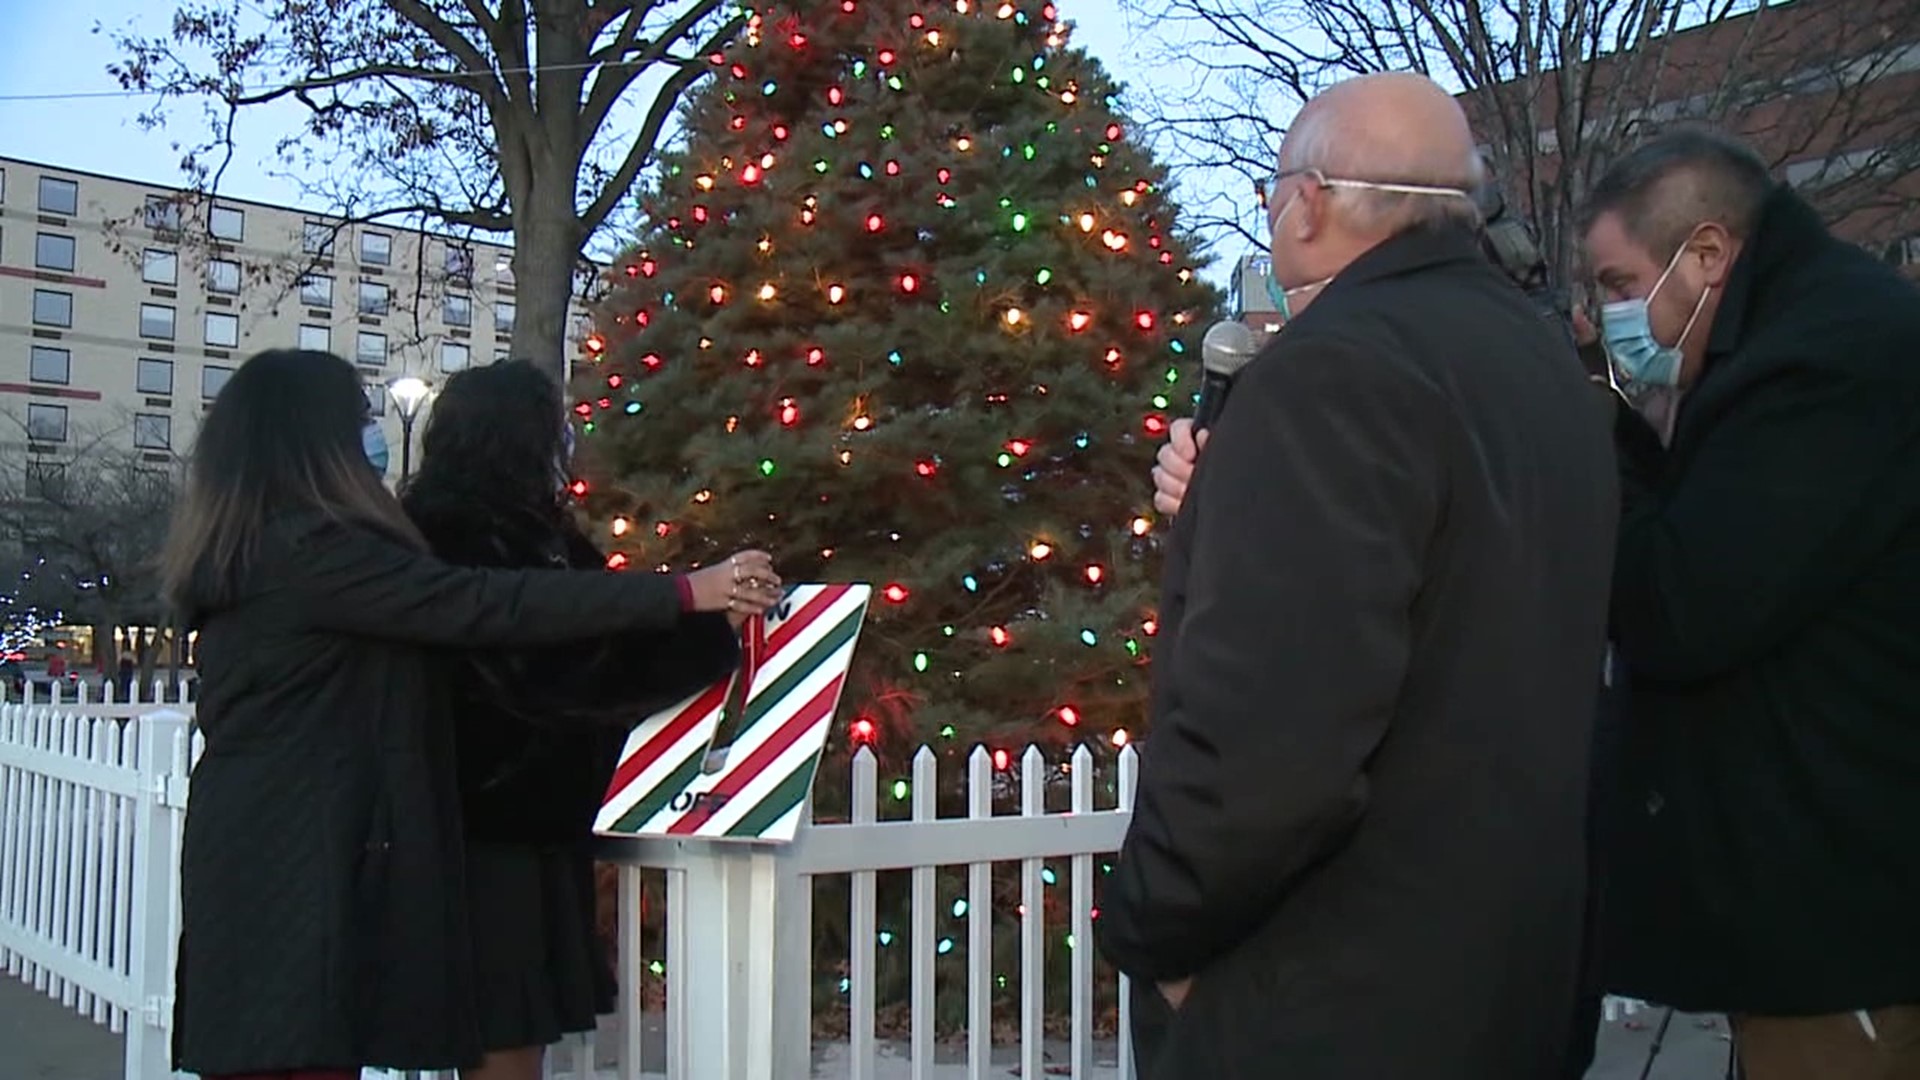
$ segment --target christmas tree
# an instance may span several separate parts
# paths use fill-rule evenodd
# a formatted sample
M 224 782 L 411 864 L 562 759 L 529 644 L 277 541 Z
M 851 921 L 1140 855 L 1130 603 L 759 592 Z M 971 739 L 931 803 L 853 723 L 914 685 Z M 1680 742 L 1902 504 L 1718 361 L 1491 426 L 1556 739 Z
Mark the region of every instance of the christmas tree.
M 1128 136 L 1112 80 L 1079 49 L 1052 4 L 835 0 L 758 8 L 738 41 L 710 58 L 714 76 L 686 100 L 682 149 L 666 154 L 641 199 L 648 225 L 638 246 L 613 264 L 576 410 L 586 433 L 586 477 L 574 485 L 611 544 L 614 567 L 689 567 L 749 544 L 772 550 L 787 581 L 870 581 L 877 591 L 842 705 L 837 747 L 871 743 L 893 771 L 923 742 L 961 754 L 985 743 L 1003 769 L 1027 742 L 1123 746 L 1143 719 L 1159 565 L 1147 470 L 1168 418 L 1191 404 L 1200 336 L 1218 304 L 1171 204 L 1163 171 Z

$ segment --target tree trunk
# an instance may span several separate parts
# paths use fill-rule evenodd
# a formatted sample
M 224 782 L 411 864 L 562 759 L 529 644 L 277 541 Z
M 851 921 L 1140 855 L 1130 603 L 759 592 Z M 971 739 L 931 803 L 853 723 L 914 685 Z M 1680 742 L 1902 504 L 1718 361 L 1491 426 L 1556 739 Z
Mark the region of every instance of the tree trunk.
M 535 164 L 533 190 L 516 208 L 514 270 L 516 285 L 516 312 L 511 347 L 513 357 L 528 359 L 563 386 L 568 366 L 569 302 L 573 292 L 573 274 L 582 249 L 570 170 L 563 165 L 547 169 Z

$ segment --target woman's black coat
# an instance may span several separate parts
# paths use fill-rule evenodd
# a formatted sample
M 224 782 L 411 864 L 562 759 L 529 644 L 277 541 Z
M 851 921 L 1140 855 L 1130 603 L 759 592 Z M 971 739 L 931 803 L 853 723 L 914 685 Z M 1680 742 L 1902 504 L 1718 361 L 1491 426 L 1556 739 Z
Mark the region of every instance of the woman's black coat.
M 462 876 L 462 826 L 455 780 L 447 677 L 434 647 L 552 645 L 643 629 L 666 630 L 681 620 L 680 593 L 670 579 L 654 575 L 458 569 L 361 528 L 305 518 L 269 529 L 239 603 L 188 613 L 198 630 L 202 677 L 197 715 L 208 744 L 193 774 L 183 847 L 183 923 L 175 1001 L 175 1065 L 200 1074 L 353 1067 L 444 1068 L 473 1063 L 480 1057 Z
M 456 694 L 459 788 L 469 836 L 480 841 L 583 848 L 630 728 L 640 720 L 727 675 L 739 662 L 739 639 L 722 613 L 687 614 L 671 630 L 645 629 L 561 646 L 475 650 L 452 655 Z M 402 501 L 437 556 L 457 566 L 602 569 L 605 557 L 556 505 L 533 505 L 467 479 L 424 474 Z

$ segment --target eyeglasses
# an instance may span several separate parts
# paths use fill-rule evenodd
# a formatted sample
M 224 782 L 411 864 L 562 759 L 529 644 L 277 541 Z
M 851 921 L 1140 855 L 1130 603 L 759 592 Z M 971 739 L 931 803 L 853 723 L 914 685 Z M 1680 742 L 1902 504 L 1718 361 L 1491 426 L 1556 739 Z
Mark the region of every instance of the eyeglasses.
M 1456 188 L 1433 185 L 1337 178 L 1329 178 L 1318 168 L 1282 169 L 1268 180 L 1255 186 L 1262 210 L 1269 208 L 1274 204 L 1280 182 L 1295 176 L 1305 175 L 1311 177 L 1317 185 L 1324 188 L 1366 190 L 1403 194 L 1454 197 L 1471 200 L 1472 196 L 1469 192 Z

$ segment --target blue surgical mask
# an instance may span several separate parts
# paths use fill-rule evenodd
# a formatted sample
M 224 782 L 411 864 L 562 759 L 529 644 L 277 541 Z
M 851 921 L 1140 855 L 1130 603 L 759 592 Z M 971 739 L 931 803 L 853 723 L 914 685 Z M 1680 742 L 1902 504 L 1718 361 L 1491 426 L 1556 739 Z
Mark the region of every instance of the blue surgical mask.
M 389 445 L 384 431 L 377 421 L 369 421 L 362 429 L 362 447 L 367 459 L 378 475 L 385 477 L 389 467 Z
M 1685 249 L 1684 243 L 1675 253 L 1647 297 L 1607 303 L 1602 309 L 1602 337 L 1608 357 L 1626 382 L 1643 386 L 1672 387 L 1678 386 L 1683 360 L 1681 346 L 1696 324 L 1711 289 L 1704 289 L 1678 340 L 1671 345 L 1663 345 L 1655 336 L 1650 323 L 1650 304 L 1672 273 Z
M 1294 318 L 1290 300 L 1294 296 L 1322 288 L 1333 279 L 1329 278 L 1290 289 L 1283 288 L 1274 276 L 1273 264 L 1270 258 L 1264 278 L 1264 286 L 1269 299 L 1274 305 L 1280 322 L 1283 326 Z M 1297 195 L 1288 200 L 1274 220 L 1272 227 L 1274 235 L 1279 235 L 1281 225 L 1297 201 Z

